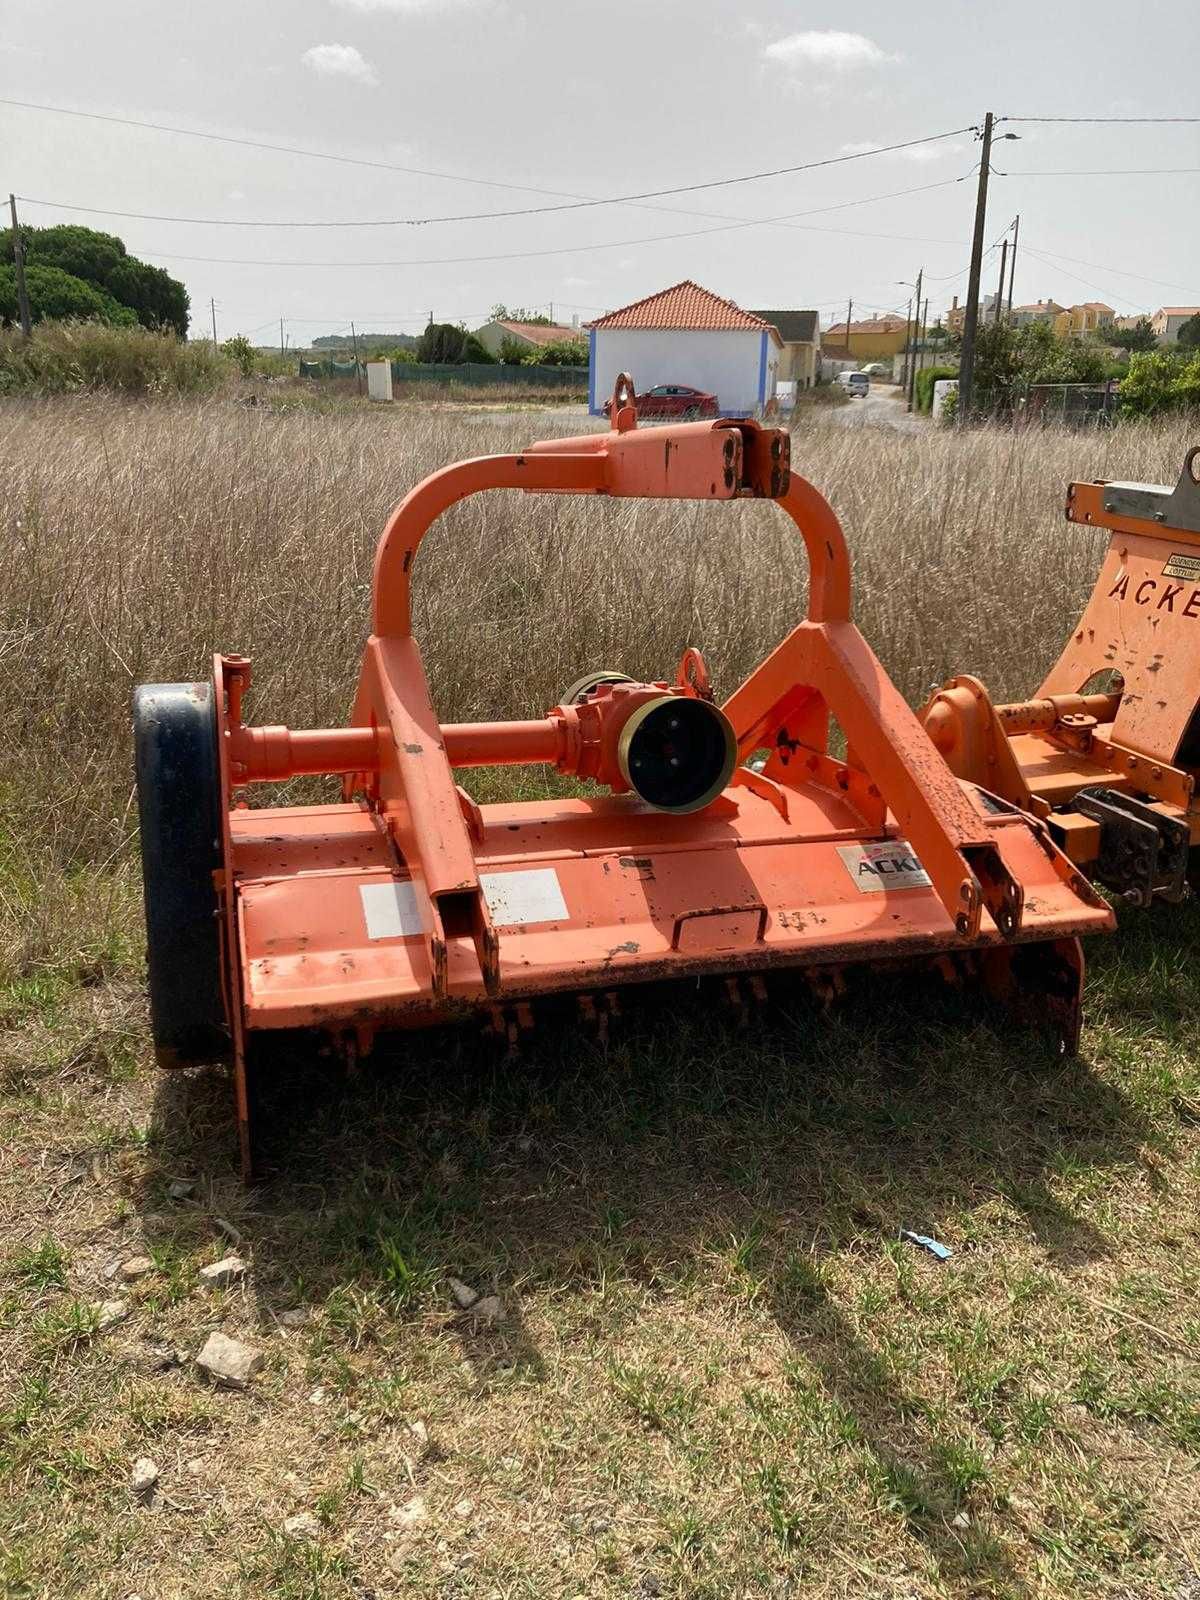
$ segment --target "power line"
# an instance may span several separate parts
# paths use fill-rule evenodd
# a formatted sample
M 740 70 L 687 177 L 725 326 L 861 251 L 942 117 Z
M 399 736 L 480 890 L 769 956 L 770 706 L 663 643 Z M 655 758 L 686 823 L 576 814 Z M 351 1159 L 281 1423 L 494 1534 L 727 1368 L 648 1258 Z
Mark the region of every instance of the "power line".
M 249 139 L 52 105 L 0 97 L 1 105 L 193 138 L 248 148 L 414 176 L 428 177 L 451 182 L 471 183 L 478 186 L 576 199 L 581 197 L 563 191 L 424 169 Z
M 150 214 L 49 201 L 35 197 L 17 196 L 23 203 L 55 209 L 134 220 L 146 220 L 197 225 L 266 228 L 377 228 L 409 225 L 405 219 L 356 221 L 294 220 L 274 222 L 270 221 L 187 217 L 174 215 Z M 785 223 L 795 218 L 822 214 L 953 185 L 964 179 L 952 178 L 828 205 L 764 221 Z M 683 215 L 694 215 L 742 226 L 759 225 L 759 220 L 719 213 L 679 212 Z M 439 221 L 469 219 L 429 219 Z
M 1023 178 L 1033 176 L 1082 176 L 1171 175 L 1192 174 L 1200 171 L 1200 167 L 1184 167 L 1149 169 L 1073 169 L 1051 170 L 1026 170 L 1022 169 L 1002 170 L 992 166 L 992 174 L 999 176 Z
M 851 152 L 779 168 L 613 197 L 584 197 L 570 194 L 557 205 L 522 208 L 497 212 L 396 219 L 385 222 L 354 224 L 364 226 L 409 226 L 499 219 L 623 204 L 631 204 L 710 189 L 728 187 L 861 160 L 932 143 L 974 130 L 964 127 L 868 150 Z M 453 181 L 488 182 L 488 186 L 525 189 L 529 186 L 501 184 L 456 175 L 371 162 L 281 146 L 268 145 L 227 136 L 88 113 L 0 98 L 0 104 L 91 118 L 97 120 L 310 157 L 371 166 Z M 218 226 L 223 219 L 176 218 L 157 216 L 146 220 L 202 222 Z M 276 224 L 250 223 L 232 225 L 255 226 L 318 226 L 345 225 L 308 222 Z M 531 192 L 561 196 L 568 192 L 535 189 Z M 100 214 L 131 216 L 135 213 L 109 212 Z M 86 211 L 97 208 L 75 207 Z
M 1144 275 L 1113 267 L 1107 263 L 1100 264 L 1043 249 L 1041 253 L 1057 261 L 1065 261 L 1102 271 L 1163 287 L 1177 289 L 1188 294 L 1200 294 L 1200 289 L 1169 280 L 1161 280 Z
M 159 250 L 139 245 L 139 253 L 164 259 L 226 265 L 323 268 L 353 266 L 371 268 L 469 264 L 528 259 L 675 241 L 764 226 L 782 226 L 814 233 L 908 242 L 957 245 L 958 240 L 884 234 L 860 230 L 829 229 L 809 226 L 794 219 L 830 212 L 954 184 L 965 180 L 954 178 L 903 190 L 769 218 L 741 219 L 710 228 L 631 239 L 596 242 L 538 250 L 445 258 L 416 258 L 382 261 L 325 261 L 271 260 L 260 258 L 216 258 Z
M 468 256 L 379 261 L 306 261 L 253 258 L 217 258 L 162 251 L 140 246 L 137 253 L 159 259 L 211 264 L 280 268 L 401 268 L 484 263 L 532 259 L 604 250 L 630 248 L 642 245 L 696 238 L 747 228 L 773 225 L 777 219 L 760 219 L 714 228 L 596 243 L 590 242 L 549 249 Z M 961 240 L 887 234 L 858 230 L 807 228 L 807 232 L 837 236 L 953 246 L 961 245 Z
M 1098 292 L 1110 295 L 1112 298 L 1130 305 L 1135 303 L 1129 296 L 1116 294 L 1109 288 L 1052 261 L 1039 250 L 1026 245 L 1024 250 L 1036 259 Z
M 1006 116 L 996 119 L 1001 122 L 1042 123 L 1111 124 L 1200 124 L 1200 117 L 1118 117 Z

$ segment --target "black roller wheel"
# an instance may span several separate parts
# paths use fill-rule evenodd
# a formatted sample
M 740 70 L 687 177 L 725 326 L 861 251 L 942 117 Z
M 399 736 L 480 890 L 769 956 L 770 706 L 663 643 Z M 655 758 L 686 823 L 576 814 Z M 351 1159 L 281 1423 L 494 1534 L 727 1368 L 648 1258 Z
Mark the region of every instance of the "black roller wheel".
M 159 1065 L 168 1069 L 228 1056 L 230 1039 L 222 996 L 218 904 L 212 875 L 221 861 L 220 792 L 213 685 L 209 683 L 144 685 L 135 691 L 133 706 L 134 747 L 140 824 L 152 1033 Z

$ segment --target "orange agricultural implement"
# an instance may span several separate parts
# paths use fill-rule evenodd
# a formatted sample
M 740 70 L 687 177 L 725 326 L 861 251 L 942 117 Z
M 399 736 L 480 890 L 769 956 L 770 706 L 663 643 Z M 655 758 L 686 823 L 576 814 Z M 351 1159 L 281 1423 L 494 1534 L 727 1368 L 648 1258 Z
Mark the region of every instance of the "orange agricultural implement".
M 977 678 L 956 676 L 932 697 L 921 714 L 926 729 L 954 773 L 1042 820 L 1067 857 L 1131 904 L 1147 907 L 1155 898 L 1178 902 L 1200 878 L 1200 807 L 1195 790 L 1200 776 L 1200 446 L 1189 450 L 1175 488 L 1120 482 L 1075 482 L 1067 488 L 1066 521 L 1111 532 L 1092 595 L 1057 661 L 1032 700 L 995 706 Z
M 827 501 L 789 466 L 789 434 L 744 420 L 715 420 L 639 429 L 626 376 L 614 395 L 611 430 L 445 467 L 414 488 L 390 515 L 375 556 L 371 623 L 349 727 L 304 732 L 244 723 L 250 661 L 218 654 L 212 684 L 144 686 L 134 700 L 152 1018 L 160 1063 L 179 1066 L 224 1049 L 234 1061 L 244 1166 L 253 1162 L 246 1062 L 253 1043 L 270 1030 L 319 1030 L 350 1057 L 366 1053 L 377 1033 L 480 1017 L 510 1042 L 533 1023 L 536 1007 L 557 998 L 603 1028 L 624 986 L 705 980 L 740 1007 L 764 996 L 767 974 L 802 968 L 829 997 L 852 966 L 910 961 L 977 982 L 1074 1049 L 1078 1036 L 1083 934 L 1110 927 L 1112 913 L 1035 817 L 952 773 L 850 619 L 850 567 L 843 533 Z M 808 615 L 718 708 L 699 652 L 687 651 L 674 681 L 638 683 L 607 671 L 585 677 L 545 717 L 519 722 L 440 724 L 411 627 L 410 584 L 421 541 L 441 512 L 468 496 L 492 489 L 717 502 L 772 499 L 797 528 L 811 567 Z M 607 787 L 608 794 L 478 806 L 455 780 L 463 768 L 536 762 Z M 337 804 L 248 807 L 244 789 L 308 773 L 341 776 Z M 843 759 L 829 747 L 832 717 L 850 741 Z

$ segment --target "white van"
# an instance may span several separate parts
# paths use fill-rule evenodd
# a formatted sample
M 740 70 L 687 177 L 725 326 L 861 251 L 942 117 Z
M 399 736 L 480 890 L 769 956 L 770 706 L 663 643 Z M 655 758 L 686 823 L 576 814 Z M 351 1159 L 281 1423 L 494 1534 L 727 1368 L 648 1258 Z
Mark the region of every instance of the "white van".
M 867 373 L 860 371 L 843 371 L 838 374 L 836 382 L 847 388 L 851 397 L 867 397 L 870 387 L 870 378 Z

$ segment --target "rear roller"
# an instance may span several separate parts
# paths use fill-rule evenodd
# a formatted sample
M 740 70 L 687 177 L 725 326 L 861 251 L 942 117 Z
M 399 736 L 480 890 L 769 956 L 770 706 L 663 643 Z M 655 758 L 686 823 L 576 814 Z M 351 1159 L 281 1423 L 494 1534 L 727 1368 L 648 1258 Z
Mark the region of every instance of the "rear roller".
M 213 686 L 209 683 L 144 685 L 135 692 L 133 708 L 134 741 L 147 938 L 147 963 L 152 1032 L 159 1066 L 171 1069 L 228 1056 L 229 1036 L 221 990 L 220 945 L 217 898 L 213 876 L 221 861 L 220 789 Z

